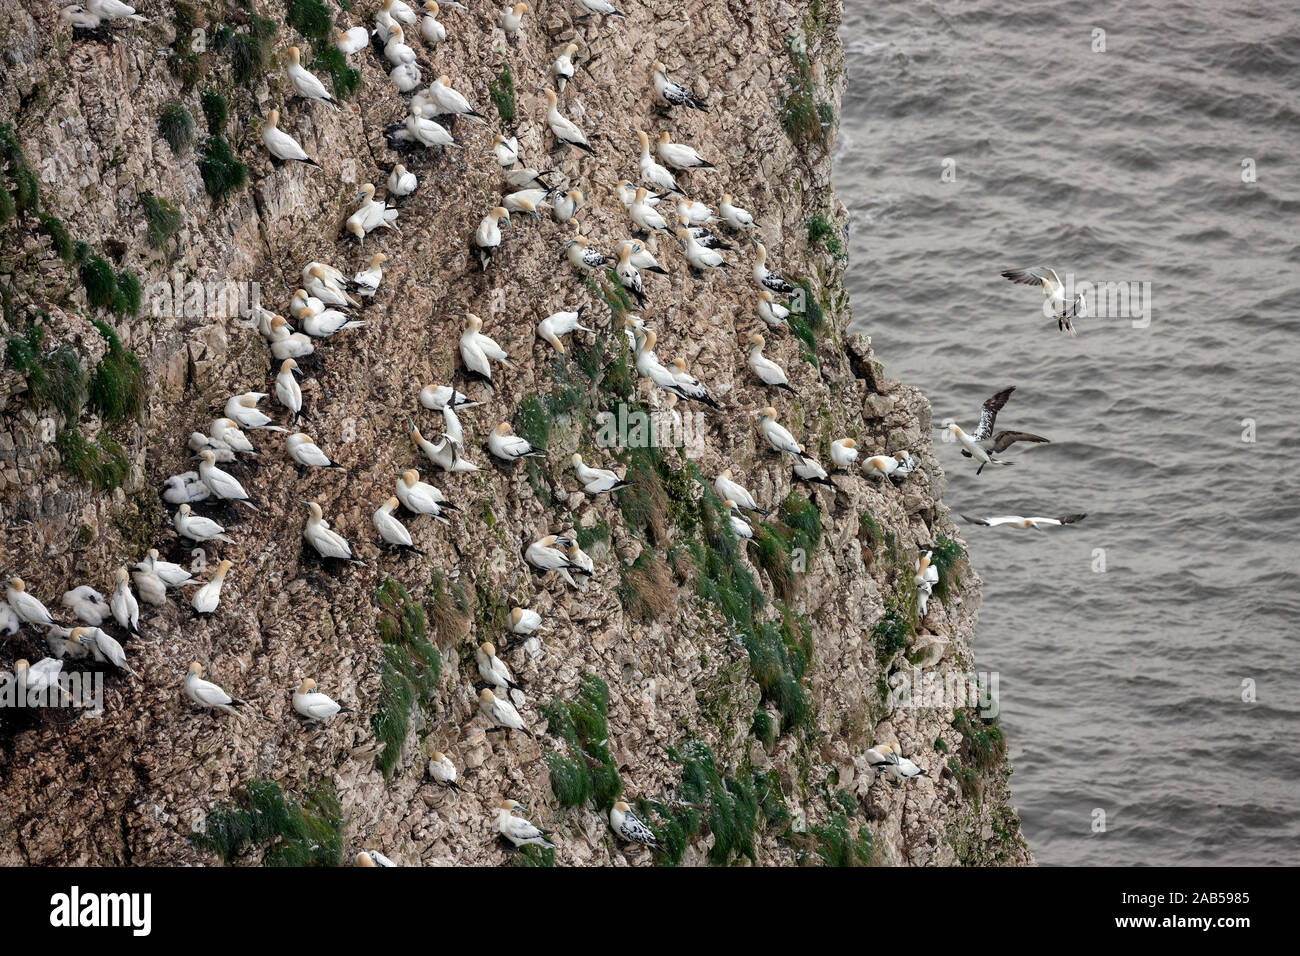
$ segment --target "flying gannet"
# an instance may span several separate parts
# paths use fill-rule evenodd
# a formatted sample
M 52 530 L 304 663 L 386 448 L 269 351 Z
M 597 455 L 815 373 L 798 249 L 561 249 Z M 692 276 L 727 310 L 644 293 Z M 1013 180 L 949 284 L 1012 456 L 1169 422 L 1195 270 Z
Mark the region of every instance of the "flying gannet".
M 230 560 L 222 560 L 218 565 L 212 579 L 197 590 L 192 598 L 191 605 L 197 615 L 210 615 L 214 613 L 219 605 L 221 593 L 225 578 L 228 572 L 233 565 Z
M 658 840 L 653 831 L 634 814 L 627 803 L 621 800 L 616 802 L 609 812 L 609 822 L 611 828 L 620 841 L 627 843 L 634 843 L 648 846 L 655 849 L 659 848 Z
M 1048 526 L 1061 526 L 1078 522 L 1084 518 L 1086 513 L 1064 515 L 1057 517 L 1039 517 L 1001 516 L 986 518 L 971 517 L 963 514 L 962 518 L 974 524 L 988 526 L 1008 525 L 1012 527 L 1023 529 L 1033 528 L 1041 531 Z
M 547 88 L 544 92 L 548 106 L 547 117 L 547 123 L 555 140 L 559 143 L 568 145 L 593 155 L 595 151 L 590 145 L 587 138 L 575 123 L 559 113 L 558 100 L 556 92 Z
M 219 686 L 202 678 L 203 668 L 199 662 L 193 662 L 189 666 L 184 683 L 184 690 L 189 699 L 203 708 L 214 709 L 242 719 L 244 716 L 234 708 L 245 706 L 245 702 L 233 698 Z
M 621 479 L 612 470 L 593 468 L 584 465 L 581 454 L 576 453 L 571 456 L 571 461 L 578 478 L 583 484 L 583 491 L 587 494 L 593 496 L 610 492 L 627 486 L 628 482 Z
M 553 850 L 555 846 L 544 838 L 552 831 L 540 829 L 526 819 L 514 816 L 512 811 L 522 806 L 516 802 L 508 799 L 502 801 L 497 809 L 494 827 L 501 837 L 510 842 L 516 848 L 525 845 L 536 845 Z M 578 0 L 583 6 L 596 0 Z
M 317 77 L 300 64 L 300 49 L 296 46 L 291 46 L 288 51 L 289 59 L 286 70 L 291 86 L 300 97 L 324 103 L 336 111 L 340 109 L 338 103 Z
M 983 403 L 980 422 L 975 432 L 968 436 L 969 440 L 991 455 L 1002 452 L 1016 442 L 1049 443 L 1048 439 L 1037 435 L 1021 432 L 1004 430 L 993 433 L 997 416 L 1015 390 L 1015 385 L 1004 389 L 993 395 Z M 962 456 L 973 457 L 963 440 Z
M 652 78 L 654 90 L 658 101 L 668 107 L 679 106 L 685 106 L 691 109 L 707 112 L 707 107 L 702 103 L 685 87 L 673 81 L 667 76 L 666 67 L 662 62 L 656 61 L 652 67 Z
M 1073 337 L 1077 334 L 1072 322 L 1074 317 L 1087 317 L 1086 301 L 1083 293 L 1076 293 L 1071 302 L 1067 303 L 1065 297 L 1065 289 L 1055 270 L 1040 265 L 1026 269 L 1014 269 L 1001 272 L 1002 277 L 1019 284 L 1040 285 L 1051 314 L 1058 322 L 1058 329 L 1067 333 Z
M 278 129 L 279 111 L 272 109 L 268 114 L 262 129 L 262 141 L 272 156 L 279 160 L 288 162 L 293 161 L 305 163 L 320 169 L 320 164 L 310 158 L 294 138 Z
M 323 722 L 340 713 L 351 713 L 351 709 L 338 703 L 317 689 L 317 682 L 311 678 L 304 678 L 292 696 L 292 705 L 294 710 L 309 722 L 317 723 Z

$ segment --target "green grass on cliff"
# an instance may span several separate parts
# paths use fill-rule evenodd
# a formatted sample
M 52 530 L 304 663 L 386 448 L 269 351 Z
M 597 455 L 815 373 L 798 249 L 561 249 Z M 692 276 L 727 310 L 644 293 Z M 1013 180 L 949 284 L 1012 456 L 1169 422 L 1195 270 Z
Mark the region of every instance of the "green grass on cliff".
M 576 693 L 567 701 L 556 696 L 541 710 L 547 721 L 547 733 L 566 742 L 567 753 L 551 752 L 546 755 L 552 789 L 561 806 L 578 807 L 591 802 L 601 811 L 607 812 L 622 793 L 623 785 L 610 746 L 610 736 L 607 721 L 609 690 L 605 682 L 595 674 L 586 674 L 580 680 Z
M 243 189 L 247 182 L 248 176 L 247 166 L 240 161 L 224 138 L 214 134 L 206 142 L 199 164 L 199 170 L 207 191 L 215 203 L 220 203 L 233 193 Z
M 158 122 L 159 133 L 167 142 L 173 153 L 177 154 L 194 143 L 194 119 L 188 108 L 179 102 L 166 105 L 160 114 Z
M 144 192 L 139 197 L 147 228 L 147 239 L 153 248 L 163 251 L 170 261 L 170 240 L 181 228 L 183 221 L 182 215 L 176 207 L 166 200 L 156 196 L 151 192 Z
M 376 739 L 386 745 L 375 760 L 387 780 L 400 760 L 415 710 L 429 704 L 437 692 L 442 666 L 441 655 L 427 637 L 427 618 L 424 608 L 413 601 L 403 585 L 388 577 L 376 591 L 375 602 L 378 612 L 378 632 L 383 647 L 380 665 L 381 687 L 379 705 L 370 723 Z
M 489 83 L 489 94 L 503 126 L 508 127 L 514 123 L 516 112 L 516 102 L 514 81 L 509 65 L 503 65 L 498 77 Z
M 346 58 L 332 43 L 333 13 L 323 0 L 289 0 L 287 7 L 287 21 L 297 30 L 308 39 L 314 59 L 309 68 L 329 73 L 332 81 L 335 97 L 340 100 L 350 99 L 360 86 L 361 72 L 349 66 Z
M 236 799 L 209 812 L 201 828 L 190 835 L 196 847 L 217 853 L 225 863 L 248 854 L 250 862 L 276 867 L 339 866 L 343 860 L 342 813 L 339 800 L 331 784 L 321 783 L 298 799 L 284 793 L 277 783 L 264 779 L 253 779 Z
M 90 403 L 106 424 L 114 424 L 138 417 L 144 405 L 145 391 L 142 367 L 137 356 L 123 345 L 113 329 L 105 322 L 92 320 L 98 332 L 108 342 L 108 347 L 89 382 L 88 395 Z

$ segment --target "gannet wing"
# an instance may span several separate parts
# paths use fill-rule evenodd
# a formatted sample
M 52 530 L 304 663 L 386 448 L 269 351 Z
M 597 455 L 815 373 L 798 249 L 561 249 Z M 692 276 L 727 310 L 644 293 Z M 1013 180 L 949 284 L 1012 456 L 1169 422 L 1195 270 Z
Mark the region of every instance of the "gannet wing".
M 1059 280 L 1051 269 L 1041 266 L 1036 266 L 1023 269 L 1015 269 L 1003 271 L 1001 275 L 1005 278 L 1018 284 L 1037 285 L 1050 289 L 1050 285 L 1054 280 L 1059 286 Z
M 995 453 L 1000 452 L 1017 442 L 1027 442 L 1050 443 L 1049 439 L 1028 433 L 1013 431 L 1000 431 L 994 437 L 994 446 L 992 450 Z
M 974 441 L 978 442 L 986 440 L 991 436 L 998 412 L 1003 408 L 1016 386 L 1010 386 L 993 395 L 983 403 L 980 422 L 972 437 Z

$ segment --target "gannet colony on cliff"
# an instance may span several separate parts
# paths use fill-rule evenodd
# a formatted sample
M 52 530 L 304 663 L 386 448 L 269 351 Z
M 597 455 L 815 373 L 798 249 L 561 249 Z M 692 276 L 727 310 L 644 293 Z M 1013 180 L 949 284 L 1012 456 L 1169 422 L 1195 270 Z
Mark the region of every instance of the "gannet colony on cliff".
M 271 693 L 290 699 L 298 733 L 323 733 L 373 706 L 336 686 L 322 692 L 306 665 L 283 672 L 278 689 L 247 688 L 236 670 L 213 674 L 182 648 L 166 668 L 129 666 L 136 642 L 178 640 L 150 621 L 169 600 L 217 622 L 253 589 L 284 589 L 280 572 L 243 573 L 229 559 L 191 570 L 159 556 L 258 540 L 267 503 L 246 490 L 249 474 L 269 475 L 299 517 L 307 588 L 376 560 L 397 580 L 410 562 L 430 562 L 429 529 L 465 540 L 488 534 L 475 498 L 493 493 L 479 475 L 561 459 L 569 491 L 602 508 L 633 482 L 626 465 L 599 450 L 556 454 L 515 432 L 498 395 L 503 383 L 527 370 L 542 380 L 552 362 L 570 361 L 570 342 L 627 336 L 633 386 L 658 407 L 704 410 L 726 430 L 749 430 L 794 481 L 834 487 L 836 481 L 871 482 L 898 495 L 919 464 L 907 449 L 889 451 L 842 434 L 822 434 L 797 407 L 802 381 L 817 370 L 773 358 L 803 290 L 778 272 L 767 244 L 780 248 L 764 210 L 718 156 L 704 156 L 672 124 L 676 110 L 712 121 L 727 104 L 693 91 L 689 70 L 671 76 L 662 61 L 626 78 L 643 107 L 633 116 L 584 111 L 574 97 L 587 83 L 584 63 L 601 56 L 609 33 L 630 29 L 624 13 L 602 0 L 572 0 L 578 38 L 549 55 L 547 72 L 515 78 L 521 93 L 541 95 L 531 120 L 549 141 L 550 151 L 528 156 L 518 134 L 479 110 L 462 67 L 446 55 L 448 39 L 467 18 L 487 18 L 510 46 L 546 43 L 529 6 L 424 2 L 420 13 L 400 0 L 356 3 L 333 17 L 334 48 L 346 60 L 375 57 L 405 105 L 406 115 L 382 127 L 365 122 L 371 150 L 349 158 L 357 179 L 334 183 L 312 132 L 355 115 L 311 69 L 316 51 L 287 43 L 284 98 L 262 114 L 259 142 L 272 159 L 273 190 L 346 192 L 334 260 L 279 263 L 292 279 L 280 309 L 253 304 L 244 334 L 263 338 L 271 375 L 224 381 L 222 397 L 201 413 L 210 428 L 181 436 L 193 456 L 190 469 L 157 476 L 156 492 L 170 512 L 171 526 L 144 554 L 122 554 L 110 597 L 102 580 L 70 582 L 65 593 L 32 594 L 18 575 L 6 575 L 0 630 L 10 636 L 24 628 L 45 638 L 51 656 L 32 662 L 1 658 L 31 689 L 47 688 L 62 673 L 102 661 L 127 694 L 174 698 L 219 741 L 226 720 L 260 721 Z M 345 423 L 316 405 L 328 396 L 324 370 L 347 359 L 351 340 L 396 317 L 403 293 L 385 271 L 414 253 L 403 233 L 404 220 L 424 204 L 439 204 L 435 175 L 468 167 L 500 177 L 499 194 L 483 197 L 476 215 L 460 224 L 466 274 L 489 291 L 517 265 L 510 250 L 523 230 L 541 230 L 567 292 L 476 316 L 467 303 L 447 302 L 430 318 L 460 357 L 454 381 L 407 381 L 404 407 L 372 409 L 400 424 L 410 438 L 393 451 L 404 467 L 377 476 L 363 465 L 337 465 Z M 507 743 L 557 732 L 540 710 L 553 689 L 516 680 L 517 660 L 541 658 L 551 620 L 529 606 L 514 606 L 504 633 L 477 633 L 477 709 L 469 715 Z M 666 315 L 673 278 L 718 285 L 746 308 L 750 327 L 726 345 L 737 375 L 773 403 L 740 404 L 731 388 L 694 375 L 700 344 L 653 326 Z M 565 848 L 557 835 L 524 817 L 508 781 L 469 790 L 446 746 L 428 762 L 428 779 L 463 800 L 481 801 L 481 814 L 509 847 Z M 578 530 L 559 512 L 513 548 L 537 588 L 590 588 L 598 564 L 580 547 Z M 750 492 L 769 489 L 729 466 L 712 481 L 729 531 L 744 545 L 780 503 Z M 76 43 L 123 43 L 147 19 L 118 0 L 88 0 L 61 13 Z M 975 432 L 949 426 L 964 454 L 983 466 L 1011 464 L 997 456 L 1015 442 L 1048 442 L 1038 435 L 992 429 L 1013 387 L 988 399 Z M 662 849 L 663 837 L 633 809 L 639 781 L 629 778 L 607 821 L 620 846 Z M 900 788 L 943 766 L 913 763 L 894 739 L 862 754 L 869 774 Z M 907 557 L 920 616 L 944 596 L 929 548 Z M 1017 283 L 1040 282 L 1068 332 L 1084 304 L 1064 302 L 1055 272 L 1034 268 L 1003 273 Z M 592 282 L 606 282 L 629 304 L 619 322 L 593 313 L 579 298 Z M 311 475 L 329 476 L 358 511 L 312 499 Z M 1083 515 L 1055 518 L 994 517 L 971 522 L 1027 528 L 1070 524 Z M 502 348 L 515 324 L 535 329 L 536 353 Z M 621 230 L 584 229 L 596 207 L 616 213 Z M 590 182 L 593 156 L 612 164 L 625 179 Z M 382 852 L 370 848 L 353 856 L 360 866 L 394 866 Z M 831 530 L 846 516 L 826 509 L 819 518 Z M 375 165 L 385 142 L 401 161 Z

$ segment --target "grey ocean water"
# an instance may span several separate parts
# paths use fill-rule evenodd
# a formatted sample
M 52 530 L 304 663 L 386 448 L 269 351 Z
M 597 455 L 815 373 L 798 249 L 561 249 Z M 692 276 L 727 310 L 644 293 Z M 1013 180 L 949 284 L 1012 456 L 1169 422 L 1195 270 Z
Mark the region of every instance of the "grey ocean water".
M 1014 466 L 975 472 L 952 444 L 939 444 L 950 508 L 973 515 L 1088 513 L 1081 525 L 1045 533 L 963 526 L 972 560 L 985 581 L 976 664 L 1000 673 L 1002 717 L 1014 765 L 1013 792 L 1029 843 L 1041 864 L 1300 864 L 1300 439 L 1300 12 L 1291 1 L 1221 2 L 846 2 L 844 30 L 849 77 L 835 171 L 838 193 L 852 213 L 850 288 L 857 331 L 869 333 L 890 374 L 924 390 L 940 424 L 949 417 L 972 429 L 984 398 L 1005 385 L 1018 385 L 999 426 L 1045 434 L 1054 444 L 1009 449 Z M 1091 281 L 1150 281 L 1153 304 L 1149 328 L 1114 319 L 1083 319 L 1073 341 L 1042 316 L 1040 291 L 1002 280 L 1000 270 L 1042 263 Z M 955 160 L 956 182 L 941 182 L 944 159 Z M 1243 442 L 1244 418 L 1256 422 L 1256 442 Z M 1258 182 L 1241 181 L 1246 158 L 1253 160 Z M 1106 571 L 1093 572 L 1094 549 L 1105 549 Z M 1097 809 L 1106 812 L 1106 833 L 1091 832 Z M 1258 702 L 1242 702 L 1245 681 L 1254 681 Z M 1105 30 L 1105 52 L 1092 51 L 1097 28 Z

